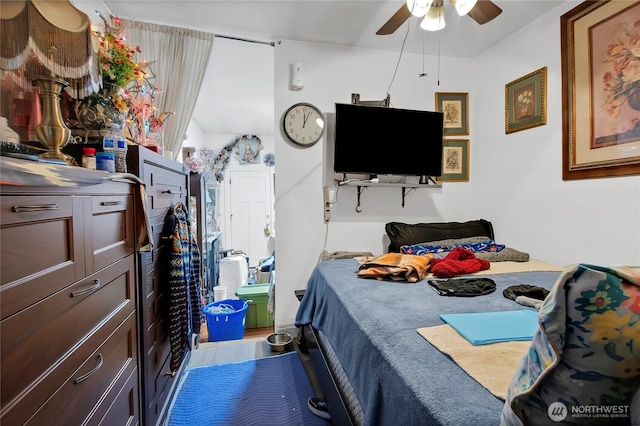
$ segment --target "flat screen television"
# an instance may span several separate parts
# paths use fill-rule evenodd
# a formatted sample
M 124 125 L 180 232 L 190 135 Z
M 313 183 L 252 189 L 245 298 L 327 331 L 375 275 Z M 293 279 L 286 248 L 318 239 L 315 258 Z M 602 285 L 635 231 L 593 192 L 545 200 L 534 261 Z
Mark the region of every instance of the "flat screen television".
M 443 135 L 443 113 L 437 112 L 335 103 L 334 172 L 348 174 L 346 173 L 377 175 L 427 176 L 442 176 Z

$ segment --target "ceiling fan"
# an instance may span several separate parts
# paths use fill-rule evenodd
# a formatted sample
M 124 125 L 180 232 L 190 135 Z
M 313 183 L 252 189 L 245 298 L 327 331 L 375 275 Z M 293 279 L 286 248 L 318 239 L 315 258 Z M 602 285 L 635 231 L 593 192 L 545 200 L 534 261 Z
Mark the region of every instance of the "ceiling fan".
M 400 8 L 376 33 L 378 35 L 386 35 L 391 34 L 397 30 L 403 23 L 413 15 L 424 18 L 420 27 L 426 30 L 435 31 L 444 28 L 444 0 L 408 0 Z M 502 9 L 489 0 L 448 0 L 456 9 L 460 16 L 467 15 L 481 25 L 490 21 L 499 15 L 502 11 Z

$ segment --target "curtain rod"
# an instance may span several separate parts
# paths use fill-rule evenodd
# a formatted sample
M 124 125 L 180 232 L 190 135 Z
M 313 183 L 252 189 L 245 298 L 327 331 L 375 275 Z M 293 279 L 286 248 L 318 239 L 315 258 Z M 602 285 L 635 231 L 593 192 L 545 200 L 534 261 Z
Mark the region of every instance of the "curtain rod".
M 243 38 L 235 37 L 219 34 L 214 34 L 215 38 L 216 37 L 227 39 L 252 43 L 263 44 L 273 47 L 275 46 L 275 42 L 270 42 L 255 40 Z

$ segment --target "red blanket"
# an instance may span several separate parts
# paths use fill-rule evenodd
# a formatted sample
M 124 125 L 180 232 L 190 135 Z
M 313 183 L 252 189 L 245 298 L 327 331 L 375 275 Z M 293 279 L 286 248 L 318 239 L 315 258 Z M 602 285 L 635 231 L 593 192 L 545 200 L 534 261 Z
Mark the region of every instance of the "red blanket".
M 447 278 L 470 273 L 486 270 L 490 268 L 490 262 L 486 260 L 477 258 L 474 253 L 467 249 L 457 246 L 445 258 L 439 259 L 433 259 L 430 263 L 430 271 L 434 276 Z

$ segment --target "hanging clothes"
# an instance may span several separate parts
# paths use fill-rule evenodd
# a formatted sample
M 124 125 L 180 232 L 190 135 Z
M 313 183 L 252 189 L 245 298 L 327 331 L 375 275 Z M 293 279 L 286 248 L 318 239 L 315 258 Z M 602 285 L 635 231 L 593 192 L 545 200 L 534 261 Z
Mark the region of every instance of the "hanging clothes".
M 163 246 L 160 258 L 163 272 L 161 276 L 161 286 L 167 293 L 167 319 L 169 326 L 169 331 L 171 354 L 170 369 L 174 373 L 178 370 L 185 355 L 191 348 L 191 340 L 193 335 L 199 335 L 202 322 L 202 309 L 200 267 L 200 253 L 195 236 L 191 229 L 191 223 L 187 207 L 183 203 L 179 202 L 170 208 L 166 216 L 162 233 L 162 239 L 166 242 Z

